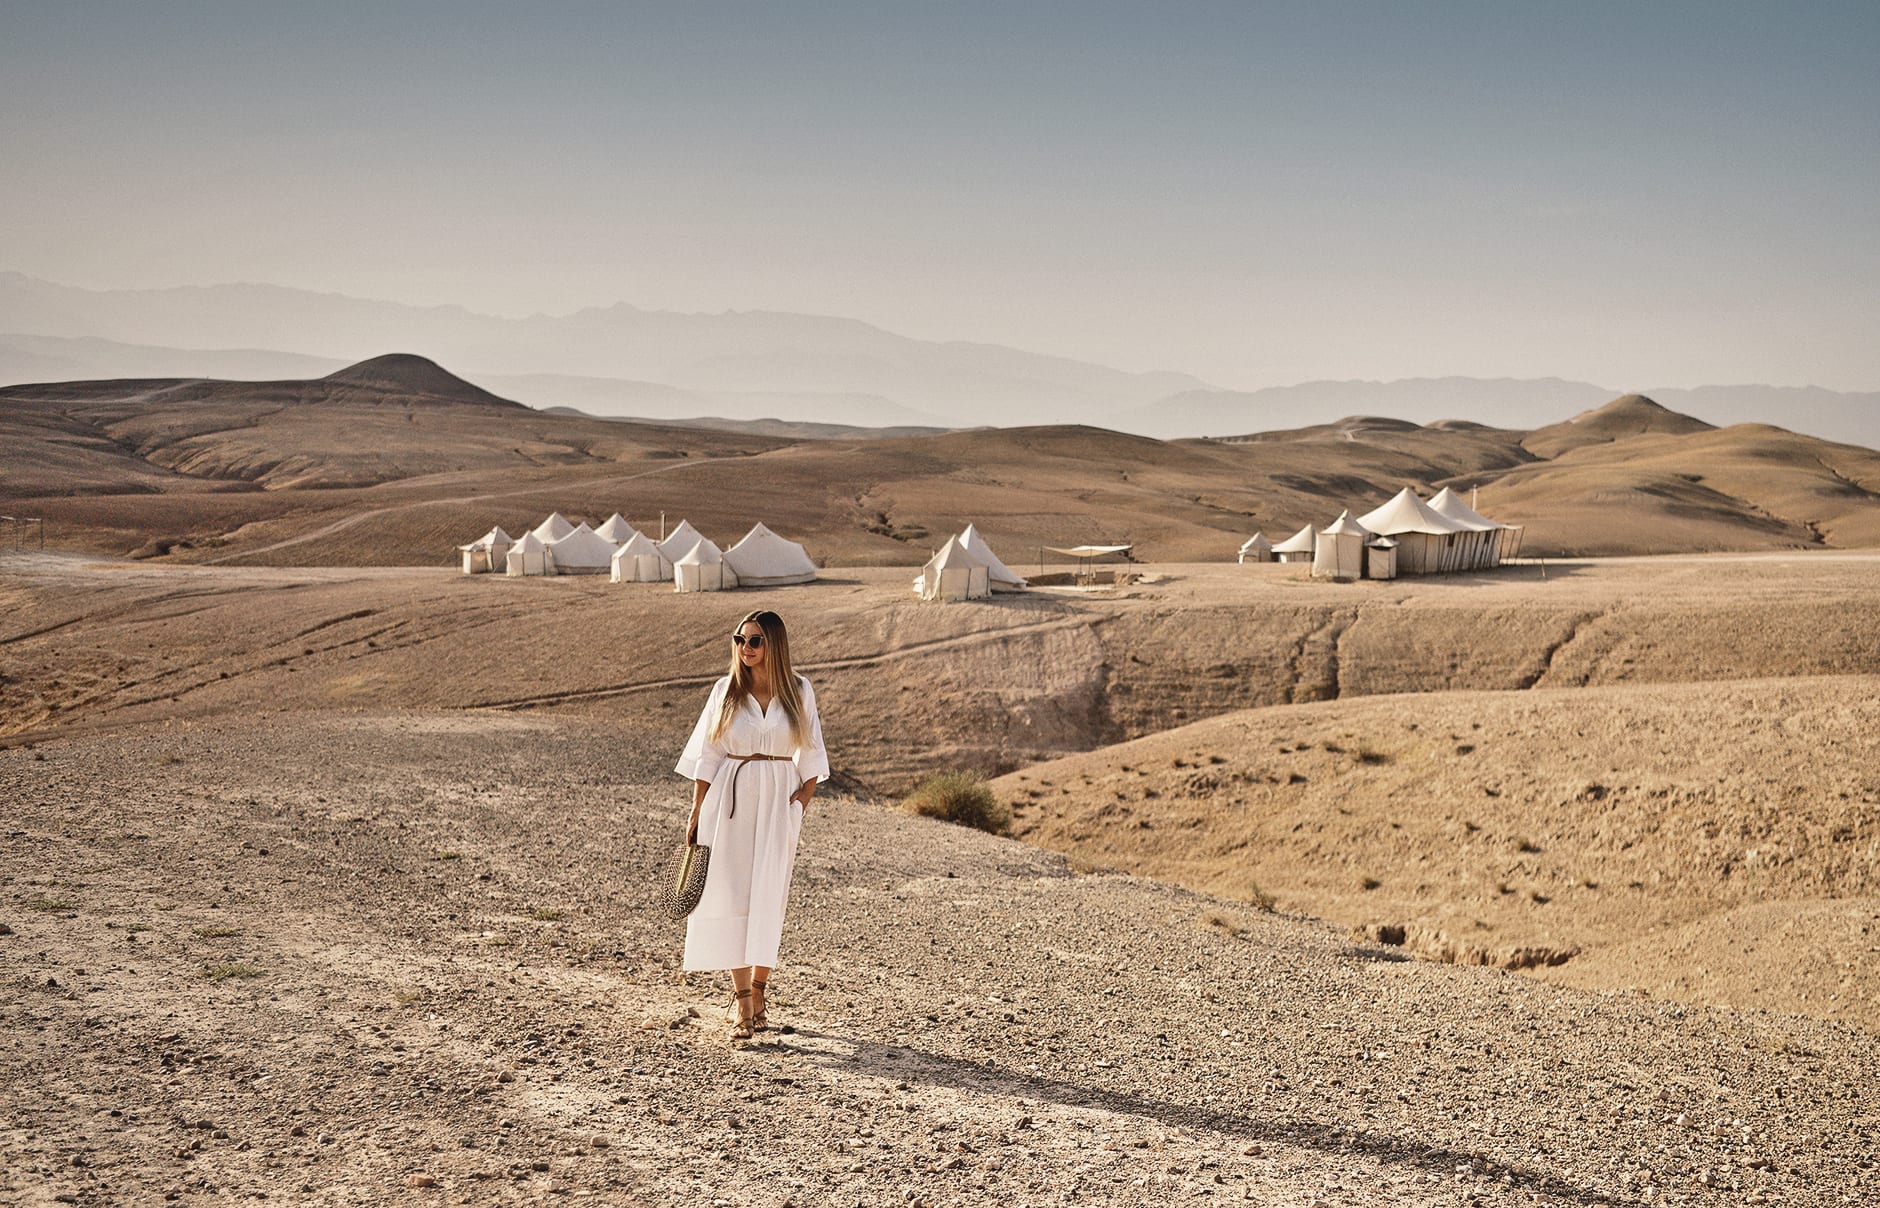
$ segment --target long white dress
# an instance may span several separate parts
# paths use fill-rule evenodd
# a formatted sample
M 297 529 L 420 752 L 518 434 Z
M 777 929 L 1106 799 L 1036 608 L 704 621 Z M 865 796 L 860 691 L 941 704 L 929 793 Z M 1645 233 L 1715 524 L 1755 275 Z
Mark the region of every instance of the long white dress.
M 790 796 L 809 778 L 827 779 L 829 771 L 814 694 L 807 680 L 798 677 L 804 737 L 800 745 L 793 737 L 786 712 L 775 696 L 763 711 L 748 697 L 735 715 L 725 734 L 715 741 L 708 735 L 731 683 L 727 675 L 716 682 L 675 771 L 689 779 L 711 782 L 701 807 L 697 841 L 712 848 L 707 880 L 700 903 L 688 917 L 683 966 L 687 970 L 716 970 L 775 965 L 803 813 Z M 743 763 L 730 756 L 753 754 L 784 756 L 788 761 L 758 760 Z

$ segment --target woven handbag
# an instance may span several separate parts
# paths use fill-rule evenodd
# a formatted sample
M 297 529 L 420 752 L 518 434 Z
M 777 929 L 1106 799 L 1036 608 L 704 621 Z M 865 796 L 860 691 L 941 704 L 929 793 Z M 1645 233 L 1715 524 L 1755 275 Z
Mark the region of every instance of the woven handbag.
M 711 852 L 711 847 L 694 843 L 686 843 L 678 851 L 674 859 L 671 874 L 666 879 L 661 890 L 661 904 L 670 917 L 677 919 L 685 918 L 697 907 L 705 887 Z

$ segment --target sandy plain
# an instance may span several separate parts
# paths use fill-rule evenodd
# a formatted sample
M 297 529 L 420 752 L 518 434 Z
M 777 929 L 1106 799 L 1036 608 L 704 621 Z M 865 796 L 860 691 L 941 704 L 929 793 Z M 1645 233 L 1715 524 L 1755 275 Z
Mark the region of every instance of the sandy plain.
M 1549 562 L 1438 582 L 1312 584 L 1292 568 L 1170 563 L 1123 589 L 1042 591 L 943 609 L 914 603 L 902 569 L 833 570 L 809 586 L 702 598 L 578 579 L 516 581 L 419 569 L 158 566 L 64 555 L 8 556 L 0 570 L 0 760 L 6 788 L 0 1196 L 23 1203 L 152 1201 L 749 1203 L 1846 1204 L 1875 1196 L 1876 705 L 1880 556 L 1823 553 Z M 807 826 L 778 996 L 787 1033 L 738 1051 L 726 1044 L 717 985 L 677 972 L 677 931 L 650 908 L 683 797 L 669 767 L 737 615 L 760 604 L 782 610 L 823 702 L 839 775 Z M 893 801 L 925 771 L 978 767 L 1018 806 L 1019 843 L 905 816 Z

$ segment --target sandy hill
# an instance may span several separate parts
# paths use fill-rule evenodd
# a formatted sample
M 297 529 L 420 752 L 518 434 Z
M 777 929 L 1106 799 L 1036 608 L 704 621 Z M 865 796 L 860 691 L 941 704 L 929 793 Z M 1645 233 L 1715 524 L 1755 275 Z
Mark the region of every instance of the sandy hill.
M 1131 542 L 1142 561 L 1226 559 L 1255 530 L 1278 536 L 1380 503 L 1402 486 L 1480 488 L 1479 507 L 1493 517 L 1528 526 L 1528 554 L 1859 546 L 1880 541 L 1877 455 L 1758 425 L 1717 430 L 1632 396 L 1534 434 L 1453 422 L 1427 426 L 1372 416 L 1228 441 L 1159 441 L 1086 426 L 965 430 L 902 436 L 649 424 L 546 414 L 504 400 L 422 358 L 395 354 L 301 383 L 168 380 L 60 383 L 0 389 L 0 507 L 48 519 L 50 539 L 65 548 L 297 564 L 421 564 L 447 561 L 454 546 L 497 524 L 519 532 L 553 509 L 597 521 L 616 511 L 653 532 L 685 516 L 714 536 L 734 539 L 760 518 L 835 565 L 917 565 L 964 523 L 974 522 L 1018 565 L 1052 544 Z

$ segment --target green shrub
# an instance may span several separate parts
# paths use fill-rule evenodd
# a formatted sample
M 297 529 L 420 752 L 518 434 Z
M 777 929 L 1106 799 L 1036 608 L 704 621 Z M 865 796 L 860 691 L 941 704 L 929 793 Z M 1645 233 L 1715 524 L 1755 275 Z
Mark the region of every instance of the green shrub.
M 917 814 L 979 829 L 994 834 L 1005 834 L 1011 825 L 1010 808 L 995 797 L 982 775 L 972 772 L 949 772 L 930 777 L 914 789 L 904 802 L 907 808 Z

